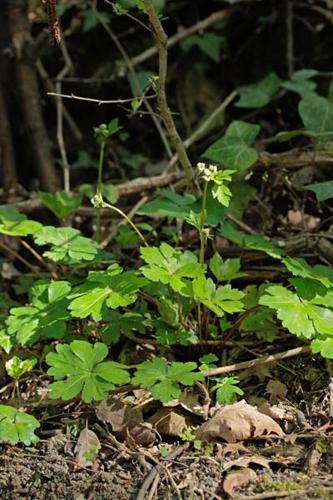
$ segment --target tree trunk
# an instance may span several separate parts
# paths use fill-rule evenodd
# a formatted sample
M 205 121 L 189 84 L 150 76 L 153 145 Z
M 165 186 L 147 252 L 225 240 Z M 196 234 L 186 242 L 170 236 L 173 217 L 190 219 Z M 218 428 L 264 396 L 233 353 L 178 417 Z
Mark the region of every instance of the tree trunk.
M 35 58 L 32 41 L 29 32 L 29 23 L 27 15 L 27 8 L 28 4 L 27 0 L 7 0 L 7 11 L 9 31 L 12 45 L 15 51 L 16 75 L 18 97 L 24 125 L 27 142 L 27 146 L 31 149 L 40 182 L 42 188 L 52 192 L 60 188 L 59 181 L 55 168 L 49 138 L 47 134 L 43 118 L 41 106 L 41 101 L 35 65 Z

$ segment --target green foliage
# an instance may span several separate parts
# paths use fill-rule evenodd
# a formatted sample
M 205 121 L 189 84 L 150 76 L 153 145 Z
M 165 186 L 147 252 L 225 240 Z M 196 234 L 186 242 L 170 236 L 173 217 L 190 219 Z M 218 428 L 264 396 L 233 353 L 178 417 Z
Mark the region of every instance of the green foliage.
M 10 360 L 6 361 L 5 366 L 7 372 L 10 377 L 14 379 L 18 379 L 22 377 L 25 373 L 30 372 L 37 363 L 37 358 L 33 357 L 23 360 L 16 356 L 13 356 Z
M 219 253 L 215 252 L 215 253 L 209 262 L 209 267 L 211 271 L 214 275 L 218 282 L 230 281 L 246 276 L 246 273 L 240 272 L 241 265 L 240 262 L 240 258 L 228 258 L 224 262 Z
M 189 51 L 192 47 L 196 46 L 205 54 L 217 63 L 220 61 L 220 52 L 225 42 L 225 38 L 222 36 L 215 33 L 204 33 L 201 35 L 194 35 L 187 38 L 181 42 L 181 46 L 184 51 Z
M 244 307 L 241 300 L 244 296 L 244 293 L 237 289 L 233 289 L 230 285 L 225 285 L 217 288 L 213 281 L 209 277 L 208 279 L 202 276 L 193 281 L 193 289 L 196 300 L 203 304 L 212 311 L 219 317 L 223 317 L 225 313 L 234 313 L 242 311 Z
M 173 290 L 184 295 L 189 295 L 189 278 L 195 278 L 203 274 L 205 268 L 197 262 L 197 258 L 192 252 L 176 250 L 166 243 L 162 243 L 160 247 L 141 248 L 141 257 L 148 264 L 140 269 L 145 277 L 154 282 L 159 282 L 170 285 Z
M 2 206 L 0 209 L 0 234 L 11 236 L 25 236 L 36 233 L 40 229 L 41 225 L 40 223 L 32 220 L 28 220 L 26 216 L 20 213 L 13 208 L 9 206 Z
M 64 336 L 66 329 L 66 320 L 71 319 L 67 310 L 68 302 L 68 295 L 71 288 L 68 282 L 64 281 L 57 281 L 53 282 L 45 281 L 37 281 L 31 289 L 29 295 L 31 305 L 23 307 L 18 307 L 12 308 L 6 322 L 5 338 L 0 341 L 0 345 L 3 346 L 2 342 L 6 342 L 10 341 L 10 347 L 17 343 L 21 345 L 30 345 L 36 342 L 43 336 L 50 338 L 60 339 Z M 9 346 L 7 345 L 7 353 Z
M 323 182 L 312 184 L 307 185 L 304 189 L 309 190 L 314 192 L 318 201 L 319 202 L 328 200 L 333 198 L 333 181 L 327 181 Z
M 31 415 L 20 411 L 13 407 L 5 405 L 0 405 L 0 442 L 7 442 L 14 445 L 21 442 L 28 446 L 32 443 L 35 443 L 40 439 L 33 433 L 40 425 L 39 421 Z
M 203 157 L 237 171 L 242 171 L 252 166 L 257 161 L 258 155 L 256 150 L 250 147 L 256 138 L 260 130 L 260 126 L 240 121 L 234 121 L 229 125 L 225 134 L 222 138 L 213 143 L 203 154 Z
M 46 357 L 46 362 L 50 367 L 47 373 L 57 381 L 49 385 L 49 397 L 52 399 L 60 398 L 64 400 L 72 399 L 81 393 L 81 397 L 84 402 L 89 403 L 94 400 L 101 400 L 106 398 L 108 391 L 114 389 L 116 385 L 124 384 L 129 382 L 130 378 L 125 366 L 113 361 L 102 361 L 108 356 L 108 350 L 105 344 L 101 343 L 97 343 L 93 345 L 88 342 L 76 340 L 68 344 L 58 344 L 56 347 L 56 353 L 49 353 Z
M 107 124 L 103 123 L 99 125 L 100 126 L 94 128 L 94 132 L 96 137 L 98 141 L 102 142 L 105 141 L 122 129 L 123 127 L 119 125 L 119 120 L 120 119 L 116 118 L 112 120 Z
M 193 385 L 194 381 L 202 380 L 203 376 L 198 372 L 193 372 L 197 367 L 196 362 L 185 362 L 187 363 L 176 362 L 168 363 L 164 358 L 156 358 L 150 361 L 147 361 L 139 365 L 132 380 L 133 383 L 138 385 L 143 388 L 149 388 L 154 398 L 159 400 L 164 403 L 179 397 L 181 393 L 180 385 Z
M 42 246 L 47 245 L 51 246 L 50 250 L 46 251 L 43 255 L 54 261 L 69 265 L 79 263 L 83 261 L 93 261 L 98 251 L 98 247 L 97 243 L 89 238 L 83 237 L 77 229 L 66 227 L 57 228 L 52 226 L 44 226 L 34 234 L 35 243 Z
M 80 206 L 81 202 L 81 197 L 78 196 L 74 197 L 63 191 L 53 194 L 45 192 L 41 192 L 37 193 L 38 197 L 44 205 L 60 219 L 62 219 L 66 217 L 76 210 Z
M 307 131 L 316 136 L 321 138 L 321 140 L 330 140 L 333 136 L 333 104 L 323 97 L 316 94 L 306 96 L 299 102 L 299 113 Z
M 96 321 L 101 320 L 107 308 L 116 309 L 119 307 L 124 307 L 136 301 L 139 289 L 146 284 L 146 280 L 138 276 L 135 271 L 130 271 L 122 272 L 121 268 L 116 264 L 109 267 L 108 271 L 91 271 L 83 284 L 76 287 L 70 297 L 71 301 L 69 306 L 72 316 L 79 318 L 85 318 L 90 316 Z
M 229 376 L 231 377 L 216 378 L 213 380 L 217 383 L 211 389 L 212 392 L 216 391 L 216 399 L 217 403 L 222 404 L 230 404 L 234 403 L 238 395 L 242 396 L 244 393 L 244 391 L 236 385 L 240 382 L 239 381 L 238 377 Z
M 278 91 L 280 87 L 281 81 L 279 77 L 274 73 L 269 73 L 266 77 L 259 81 L 253 84 L 239 86 L 237 89 L 240 99 L 236 102 L 236 106 L 242 108 L 260 108 L 266 106 Z

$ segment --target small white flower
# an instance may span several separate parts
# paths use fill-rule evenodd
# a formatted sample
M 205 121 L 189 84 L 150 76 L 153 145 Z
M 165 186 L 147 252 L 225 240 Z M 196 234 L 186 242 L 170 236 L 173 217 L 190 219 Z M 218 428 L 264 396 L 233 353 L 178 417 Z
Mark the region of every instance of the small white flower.
M 202 173 L 204 170 L 206 166 L 205 163 L 202 162 L 198 162 L 197 165 L 197 167 L 200 173 Z
M 212 173 L 217 174 L 218 170 L 217 166 L 215 165 L 210 165 L 209 168 Z

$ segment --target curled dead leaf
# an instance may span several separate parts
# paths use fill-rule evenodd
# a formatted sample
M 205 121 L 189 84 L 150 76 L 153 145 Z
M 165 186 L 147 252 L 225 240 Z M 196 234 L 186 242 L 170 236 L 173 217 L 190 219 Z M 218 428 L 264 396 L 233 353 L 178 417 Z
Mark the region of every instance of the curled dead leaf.
M 243 400 L 232 405 L 227 405 L 219 410 L 213 417 L 197 429 L 196 436 L 200 440 L 208 442 L 221 439 L 230 443 L 234 443 L 246 440 L 255 437 L 266 435 L 274 434 L 282 437 L 284 434 L 280 426 L 270 417 L 259 412 L 257 408 L 248 404 Z
M 95 433 L 89 429 L 86 428 L 81 431 L 75 449 L 76 456 L 76 460 L 79 465 L 83 467 L 89 467 L 93 466 L 96 467 L 96 459 L 98 451 L 101 447 L 99 439 Z
M 227 475 L 223 482 L 223 489 L 228 495 L 232 496 L 234 489 L 242 486 L 251 481 L 256 481 L 257 479 L 256 473 L 251 469 L 244 469 L 239 471 L 231 472 Z

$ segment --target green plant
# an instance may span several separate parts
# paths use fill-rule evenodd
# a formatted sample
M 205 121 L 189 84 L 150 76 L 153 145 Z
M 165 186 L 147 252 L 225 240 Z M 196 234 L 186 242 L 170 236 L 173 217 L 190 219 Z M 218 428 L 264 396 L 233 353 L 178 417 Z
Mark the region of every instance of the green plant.
M 19 411 L 13 407 L 4 405 L 0 405 L 0 442 L 8 442 L 13 445 L 15 445 L 19 442 L 23 442 L 27 446 L 38 441 L 38 437 L 33 433 L 40 425 L 37 419 L 27 413 Z

